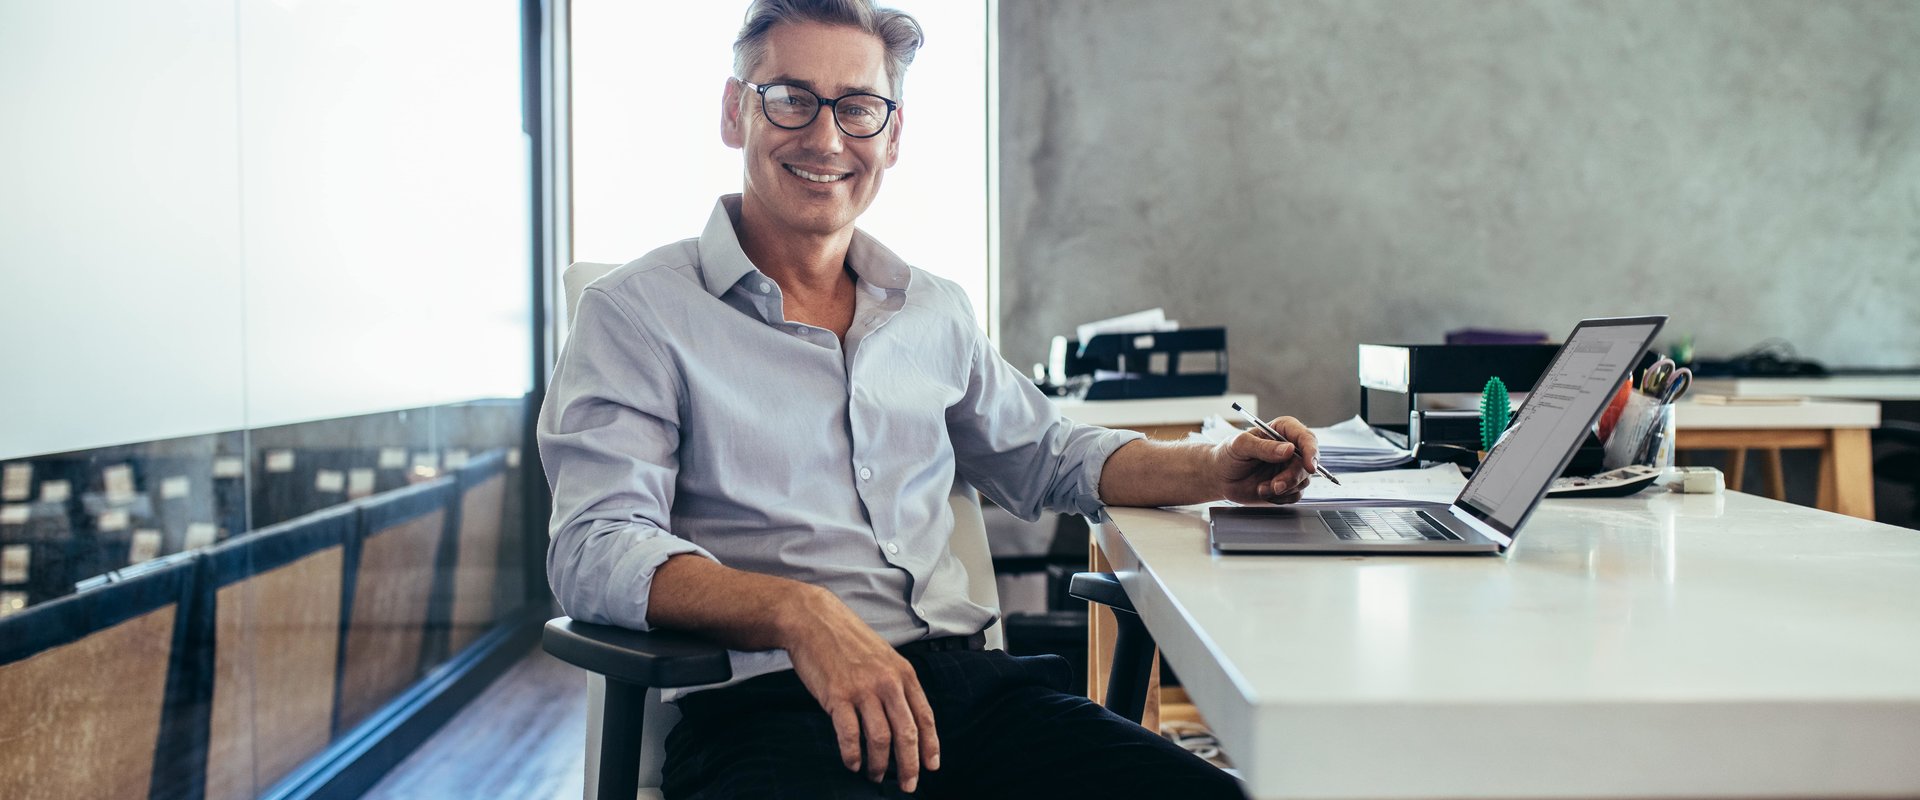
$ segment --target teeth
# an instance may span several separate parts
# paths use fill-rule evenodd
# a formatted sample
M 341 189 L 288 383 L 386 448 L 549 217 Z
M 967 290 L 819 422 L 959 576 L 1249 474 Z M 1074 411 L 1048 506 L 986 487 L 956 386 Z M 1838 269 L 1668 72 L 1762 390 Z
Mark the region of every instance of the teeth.
M 792 173 L 807 180 L 820 183 L 830 183 L 844 179 L 847 175 L 822 175 L 808 172 L 786 164 L 786 168 Z

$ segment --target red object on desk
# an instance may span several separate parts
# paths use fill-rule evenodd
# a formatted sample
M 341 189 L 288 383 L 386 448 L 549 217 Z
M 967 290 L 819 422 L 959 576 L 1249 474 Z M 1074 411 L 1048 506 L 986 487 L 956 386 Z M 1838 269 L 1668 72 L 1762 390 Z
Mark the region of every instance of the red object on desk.
M 1599 418 L 1598 427 L 1598 437 L 1603 442 L 1608 441 L 1611 433 L 1626 406 L 1632 391 L 1631 376 L 1620 385 L 1620 386 Z

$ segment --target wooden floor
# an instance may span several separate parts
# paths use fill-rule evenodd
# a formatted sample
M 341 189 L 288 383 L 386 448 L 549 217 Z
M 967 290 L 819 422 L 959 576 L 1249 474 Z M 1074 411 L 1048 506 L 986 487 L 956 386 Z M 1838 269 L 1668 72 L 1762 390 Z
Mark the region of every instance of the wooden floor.
M 586 705 L 586 673 L 535 649 L 495 682 L 363 797 L 384 800 L 417 800 L 421 798 L 525 798 L 529 800 L 580 800 L 584 789 Z

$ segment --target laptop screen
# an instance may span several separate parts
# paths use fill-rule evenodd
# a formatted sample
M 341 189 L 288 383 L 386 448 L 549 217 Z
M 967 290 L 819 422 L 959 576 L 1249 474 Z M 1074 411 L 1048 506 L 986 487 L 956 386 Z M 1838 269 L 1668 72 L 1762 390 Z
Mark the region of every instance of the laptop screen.
M 1545 494 L 1550 482 L 1562 471 L 1620 383 L 1641 358 L 1666 317 L 1645 317 L 1583 321 L 1575 330 L 1517 412 L 1512 428 L 1476 471 L 1457 502 L 1490 525 L 1511 536 Z

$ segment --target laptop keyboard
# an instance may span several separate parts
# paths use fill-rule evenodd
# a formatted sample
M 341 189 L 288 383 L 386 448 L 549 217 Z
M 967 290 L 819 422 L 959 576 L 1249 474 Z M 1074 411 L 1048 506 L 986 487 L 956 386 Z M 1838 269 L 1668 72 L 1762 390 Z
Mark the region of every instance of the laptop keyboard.
M 1459 540 L 1459 536 L 1433 523 L 1421 512 L 1402 509 L 1359 509 L 1322 512 L 1322 516 L 1340 539 L 1368 541 L 1434 540 Z

